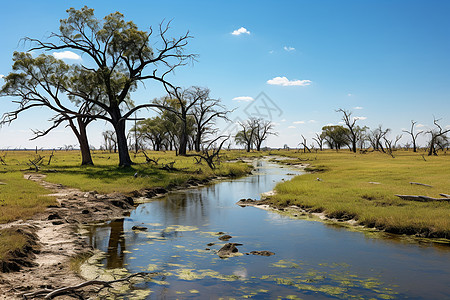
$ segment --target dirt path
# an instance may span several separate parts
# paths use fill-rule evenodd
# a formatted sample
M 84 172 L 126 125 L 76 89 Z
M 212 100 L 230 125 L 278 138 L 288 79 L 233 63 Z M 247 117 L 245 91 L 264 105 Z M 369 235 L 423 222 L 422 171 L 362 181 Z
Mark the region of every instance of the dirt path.
M 100 195 L 94 192 L 85 193 L 79 190 L 44 181 L 45 175 L 37 174 L 29 174 L 24 177 L 39 183 L 53 192 L 50 196 L 54 196 L 59 204 L 48 208 L 43 213 L 36 215 L 31 219 L 25 221 L 21 220 L 6 224 L 0 225 L 0 229 L 9 228 L 16 228 L 23 231 L 34 233 L 37 237 L 38 253 L 29 255 L 34 257 L 34 267 L 23 267 L 20 272 L 0 273 L 0 299 L 23 299 L 22 293 L 38 290 L 44 288 L 55 288 L 74 285 L 85 281 L 71 270 L 70 263 L 72 257 L 93 250 L 77 232 L 79 224 L 89 223 L 108 220 L 121 217 L 133 208 L 133 199 L 119 194 Z M 65 299 L 64 296 L 57 299 Z M 74 299 L 67 297 L 66 299 Z

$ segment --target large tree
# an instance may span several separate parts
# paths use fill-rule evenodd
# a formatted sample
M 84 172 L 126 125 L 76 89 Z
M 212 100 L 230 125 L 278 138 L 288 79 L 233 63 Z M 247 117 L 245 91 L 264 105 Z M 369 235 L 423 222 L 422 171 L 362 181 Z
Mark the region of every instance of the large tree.
M 77 85 L 66 90 L 69 94 L 97 107 L 101 110 L 101 114 L 94 114 L 95 118 L 106 120 L 113 126 L 117 138 L 119 157 L 119 165 L 128 166 L 132 164 L 128 151 L 126 132 L 126 120 L 130 118 L 134 112 L 144 108 L 155 107 L 163 108 L 158 104 L 150 102 L 129 107 L 125 105 L 138 83 L 147 80 L 154 80 L 167 84 L 166 76 L 179 66 L 184 65 L 195 57 L 191 54 L 185 54 L 184 50 L 190 38 L 189 33 L 176 38 L 168 38 L 169 23 L 164 25 L 160 24 L 157 36 L 159 44 L 155 43 L 152 29 L 143 32 L 131 21 L 126 22 L 123 15 L 118 12 L 105 16 L 101 21 L 94 16 L 94 10 L 84 6 L 80 11 L 73 8 L 67 10 L 68 18 L 61 20 L 59 31 L 50 35 L 49 42 L 31 38 L 25 38 L 35 45 L 29 51 L 48 51 L 71 50 L 83 55 L 83 60 L 80 65 L 83 73 L 79 72 L 83 79 L 84 85 Z M 101 92 L 96 94 L 94 98 L 91 92 L 93 88 Z M 78 116 L 87 116 L 83 114 L 74 114 Z
M 18 109 L 4 114 L 1 121 L 2 124 L 9 123 L 17 119 L 18 115 L 31 108 L 44 107 L 49 109 L 56 113 L 50 120 L 53 124 L 45 130 L 34 130 L 35 136 L 32 140 L 46 135 L 51 131 L 62 124 L 68 124 L 76 136 L 78 140 L 82 156 L 82 165 L 93 164 L 87 136 L 87 127 L 94 119 L 90 114 L 94 112 L 98 112 L 92 103 L 81 102 L 77 97 L 69 97 L 65 91 L 69 89 L 74 81 L 70 78 L 77 78 L 78 74 L 77 69 L 51 56 L 42 54 L 34 58 L 30 53 L 14 52 L 13 57 L 13 72 L 4 78 L 5 82 L 0 92 L 0 96 L 11 96 L 21 100 L 14 100 L 18 105 Z M 71 102 L 66 100 L 70 98 Z

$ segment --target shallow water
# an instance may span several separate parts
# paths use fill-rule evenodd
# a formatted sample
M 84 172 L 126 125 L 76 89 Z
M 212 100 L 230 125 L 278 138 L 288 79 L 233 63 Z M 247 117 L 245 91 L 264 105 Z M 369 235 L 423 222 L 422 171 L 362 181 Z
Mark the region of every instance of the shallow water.
M 134 289 L 142 292 L 141 299 L 216 299 L 220 298 L 287 299 L 320 299 L 324 298 L 351 299 L 444 299 L 450 297 L 450 247 L 419 243 L 411 243 L 410 239 L 395 238 L 391 236 L 361 231 L 351 231 L 341 227 L 291 217 L 274 212 L 251 207 L 242 208 L 235 204 L 241 198 L 259 198 L 261 193 L 272 190 L 277 182 L 290 179 L 295 171 L 259 160 L 252 176 L 186 191 L 171 193 L 163 198 L 139 205 L 129 217 L 90 227 L 88 236 L 93 246 L 108 253 L 102 262 L 105 269 L 125 268 L 131 273 L 144 271 L 159 272 L 158 276 L 135 285 Z M 233 236 L 229 242 L 242 243 L 238 248 L 243 255 L 224 259 L 219 258 L 216 253 L 225 242 L 218 240 L 217 231 Z M 270 250 L 276 254 L 269 257 L 244 254 L 256 250 Z M 130 230 L 135 225 L 148 227 L 147 232 Z M 126 299 L 137 299 L 137 294 L 126 293 L 120 294 Z M 216 243 L 210 247 L 207 243 Z

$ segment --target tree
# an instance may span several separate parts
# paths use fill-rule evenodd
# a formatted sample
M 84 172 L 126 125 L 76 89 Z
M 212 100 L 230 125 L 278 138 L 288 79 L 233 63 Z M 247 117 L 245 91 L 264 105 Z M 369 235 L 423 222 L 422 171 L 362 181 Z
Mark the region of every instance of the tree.
M 235 140 L 237 144 L 244 145 L 246 149 L 247 153 L 251 151 L 254 143 L 255 136 L 255 132 L 257 128 L 257 119 L 253 118 L 252 118 L 245 121 L 239 121 L 237 125 L 241 126 L 242 130 L 238 131 L 236 135 L 235 136 Z
M 201 96 L 198 100 L 194 107 L 193 115 L 195 122 L 195 127 L 194 148 L 196 152 L 201 152 L 201 146 L 204 141 L 206 135 L 215 133 L 217 131 L 212 127 L 215 123 L 218 118 L 228 120 L 227 115 L 230 111 L 226 110 L 225 106 L 221 104 L 219 99 L 213 99 L 209 97 L 210 90 L 206 88 L 203 88 L 203 92 L 199 91 Z
M 323 145 L 325 138 L 325 136 L 323 134 L 315 133 L 315 138 L 313 138 L 314 142 L 315 140 L 318 145 L 321 152 L 323 149 Z
M 437 127 L 426 132 L 431 135 L 429 146 L 428 156 L 434 155 L 438 156 L 437 151 L 439 148 L 443 150 L 444 148 L 448 146 L 449 142 L 448 138 L 446 134 L 450 132 L 450 128 L 446 130 L 445 131 L 439 123 L 440 119 L 435 119 L 435 117 L 433 123 Z
M 67 90 L 69 95 L 81 98 L 85 102 L 100 108 L 103 114 L 95 114 L 94 117 L 110 122 L 114 129 L 117 138 L 120 166 L 128 166 L 132 164 L 128 150 L 126 132 L 126 121 L 135 112 L 144 108 L 155 107 L 164 108 L 153 102 L 137 105 L 131 108 L 124 107 L 131 94 L 137 88 L 137 83 L 147 80 L 155 80 L 162 83 L 167 83 L 165 76 L 178 67 L 184 65 L 196 56 L 189 54 L 185 54 L 184 50 L 190 37 L 188 33 L 177 38 L 166 38 L 170 23 L 160 25 L 158 34 L 161 46 L 152 48 L 153 29 L 142 31 L 131 21 L 125 22 L 123 15 L 118 12 L 108 15 L 101 21 L 94 16 L 94 10 L 84 6 L 80 11 L 73 8 L 68 9 L 68 18 L 60 21 L 60 28 L 58 33 L 52 33 L 50 39 L 56 42 L 44 42 L 37 39 L 25 38 L 36 45 L 29 51 L 39 51 L 72 50 L 84 55 L 83 62 L 80 68 L 84 71 L 79 73 L 85 83 L 83 87 L 79 85 Z M 89 92 L 96 88 L 100 93 L 93 95 Z M 165 68 L 163 72 L 159 71 L 161 66 Z
M 341 149 L 341 147 L 349 144 L 348 133 L 349 130 L 340 125 L 331 125 L 327 126 L 322 127 L 322 134 L 324 137 L 325 142 L 326 142 L 331 149 L 335 149 L 337 150 Z
M 19 98 L 19 101 L 13 101 L 20 105 L 16 110 L 4 114 L 2 119 L 1 124 L 11 123 L 13 120 L 17 119 L 18 115 L 27 110 L 37 107 L 45 107 L 57 113 L 50 120 L 54 124 L 45 130 L 34 130 L 35 136 L 32 140 L 46 135 L 54 129 L 67 122 L 77 138 L 79 143 L 82 157 L 82 165 L 93 164 L 87 136 L 87 126 L 95 119 L 89 114 L 95 110 L 94 105 L 90 103 L 80 103 L 79 99 L 75 97 L 69 98 L 72 102 L 64 105 L 62 100 L 68 96 L 64 92 L 71 86 L 70 75 L 75 76 L 77 70 L 52 56 L 42 54 L 34 59 L 30 53 L 14 52 L 13 57 L 13 72 L 4 78 L 5 82 L 0 92 L 0 96 L 10 96 Z M 70 105 L 75 104 L 78 108 Z
M 356 121 L 359 119 L 355 117 L 351 118 L 352 114 L 352 112 L 345 110 L 341 109 L 336 110 L 336 112 L 341 112 L 343 115 L 342 119 L 349 131 L 348 132 L 349 141 L 351 145 L 351 150 L 355 153 L 356 153 L 357 147 L 358 137 L 359 139 L 359 134 L 358 134 L 361 130 L 362 129 L 358 127 L 360 126 L 356 126 Z
M 256 126 L 255 130 L 254 131 L 254 143 L 257 151 L 260 151 L 263 141 L 267 139 L 269 135 L 277 135 L 277 133 L 272 131 L 272 130 L 274 126 L 272 122 L 267 120 L 261 119 L 256 119 L 255 122 L 254 126 Z
M 166 129 L 166 125 L 165 122 L 167 121 L 162 119 L 161 116 L 157 116 L 157 117 L 145 119 L 138 122 L 135 129 L 138 133 L 145 141 L 149 141 L 152 145 L 152 149 L 156 151 L 162 150 L 165 144 L 169 143 L 169 135 Z
M 104 141 L 104 143 L 105 149 L 109 151 L 109 152 L 113 152 L 116 153 L 117 151 L 117 142 L 116 137 L 114 132 L 110 130 L 107 130 L 102 133 L 102 134 Z
M 411 135 L 412 140 L 413 152 L 417 152 L 417 149 L 416 140 L 418 136 L 419 135 L 423 133 L 423 131 L 420 131 L 416 133 L 414 133 L 414 127 L 417 122 L 411 120 L 411 127 L 410 131 L 404 130 L 402 131 L 409 134 L 410 135 Z
M 383 146 L 382 141 L 391 130 L 391 129 L 388 128 L 384 130 L 382 129 L 382 125 L 380 125 L 375 129 L 370 132 L 367 137 L 372 146 L 373 150 L 377 151 L 380 150 L 385 154 L 385 150 Z

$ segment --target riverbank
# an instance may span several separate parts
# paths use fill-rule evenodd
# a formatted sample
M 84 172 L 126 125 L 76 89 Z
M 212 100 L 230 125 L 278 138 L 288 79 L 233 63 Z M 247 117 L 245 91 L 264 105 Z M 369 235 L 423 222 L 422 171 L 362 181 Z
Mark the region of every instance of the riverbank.
M 7 152 L 7 165 L 1 166 L 0 177 L 3 206 L 1 210 L 4 220 L 0 227 L 0 266 L 3 273 L 0 277 L 0 299 L 22 299 L 21 294 L 40 289 L 76 285 L 83 281 L 76 271 L 77 258 L 89 256 L 92 250 L 77 232 L 79 225 L 110 220 L 128 215 L 134 207 L 134 200 L 138 198 L 149 198 L 161 195 L 171 190 L 188 188 L 206 184 L 214 179 L 242 176 L 250 171 L 251 167 L 242 162 L 234 165 L 224 164 L 214 171 L 201 164 L 194 163 L 192 159 L 177 157 L 171 154 L 155 154 L 153 163 L 143 163 L 127 169 L 116 167 L 113 154 L 98 153 L 95 155 L 98 166 L 81 167 L 77 165 L 79 157 L 77 151 L 56 153 L 51 156 L 51 152 Z M 38 156 L 52 158 L 51 164 L 40 164 L 39 172 L 23 173 L 30 166 L 25 162 Z M 145 157 L 139 157 L 135 160 L 145 160 Z M 93 288 L 87 288 L 88 295 Z M 24 199 L 23 203 L 16 199 Z
M 440 194 L 449 194 L 450 178 L 446 175 L 450 169 L 450 157 L 446 155 L 427 157 L 419 153 L 400 151 L 394 152 L 395 159 L 388 155 L 376 152 L 364 154 L 356 154 L 346 151 L 337 152 L 333 151 L 326 151 L 314 153 L 302 153 L 291 151 L 279 153 L 290 158 L 282 163 L 290 165 L 309 164 L 305 169 L 308 173 L 294 178 L 289 181 L 279 183 L 275 188 L 276 193 L 264 203 L 278 209 L 297 207 L 308 212 L 319 213 L 328 219 L 346 221 L 369 228 L 373 228 L 390 233 L 412 235 L 424 238 L 439 238 L 450 239 L 450 201 Z M 424 196 L 441 200 L 421 202 L 402 199 L 395 195 L 411 195 Z

